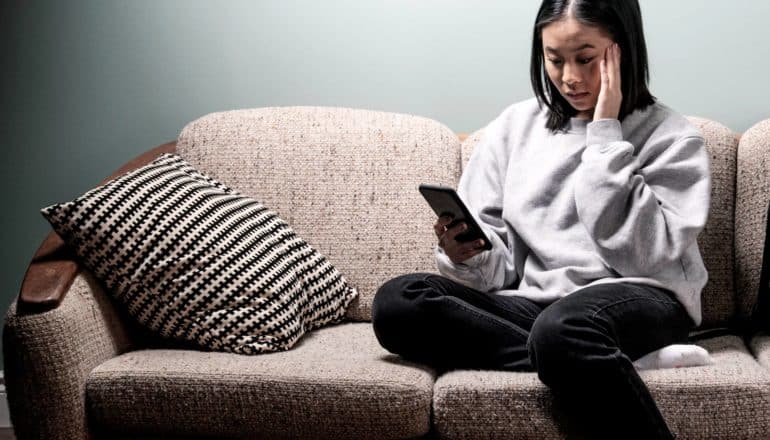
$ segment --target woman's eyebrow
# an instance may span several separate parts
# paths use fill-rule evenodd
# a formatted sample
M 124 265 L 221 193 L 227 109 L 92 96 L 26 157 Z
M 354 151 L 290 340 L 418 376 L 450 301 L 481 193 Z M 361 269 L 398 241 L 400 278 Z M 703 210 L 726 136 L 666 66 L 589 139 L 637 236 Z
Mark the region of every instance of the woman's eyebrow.
M 577 52 L 587 48 L 594 48 L 596 47 L 588 43 L 586 43 L 575 49 L 572 49 L 572 52 Z M 558 50 L 550 47 L 546 46 L 546 51 L 558 54 L 559 52 Z

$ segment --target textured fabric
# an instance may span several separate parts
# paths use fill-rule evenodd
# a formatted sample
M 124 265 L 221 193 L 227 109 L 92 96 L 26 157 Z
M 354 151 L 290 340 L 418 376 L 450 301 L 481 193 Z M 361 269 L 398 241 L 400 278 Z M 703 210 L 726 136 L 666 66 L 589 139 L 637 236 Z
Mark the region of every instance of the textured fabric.
M 354 109 L 312 107 L 286 107 L 242 110 L 210 114 L 188 124 L 178 137 L 177 152 L 199 169 L 253 197 L 275 210 L 307 241 L 330 259 L 360 293 L 360 300 L 353 303 L 347 315 L 352 319 L 369 320 L 372 297 L 380 284 L 396 275 L 418 271 L 436 271 L 432 251 L 436 240 L 431 228 L 436 217 L 417 191 L 420 182 L 455 186 L 459 173 L 460 151 L 457 136 L 441 123 L 422 117 Z
M 307 335 L 290 351 L 251 357 L 223 353 L 176 350 L 135 351 L 105 362 L 91 373 L 87 386 L 89 412 L 95 423 L 116 432 L 249 438 L 335 438 L 364 439 L 409 438 L 427 433 L 430 426 L 430 410 L 434 373 L 425 367 L 407 363 L 379 348 L 369 323 L 348 323 L 322 329 Z
M 638 283 L 671 290 L 697 325 L 701 320 L 701 291 L 706 283 L 707 275 L 696 240 L 708 217 L 711 178 L 708 156 L 701 133 L 685 118 L 660 102 L 626 116 L 622 123 L 616 119 L 594 121 L 572 118 L 565 132 L 553 133 L 546 128 L 549 110 L 533 98 L 509 106 L 490 124 L 464 170 L 458 186 L 458 193 L 477 216 L 493 245 L 492 249 L 455 265 L 437 246 L 438 267 L 442 274 L 475 289 L 496 294 L 522 296 L 538 302 L 552 302 L 585 287 L 602 283 Z
M 195 343 L 201 348 L 245 354 L 253 354 L 290 349 L 305 332 L 341 320 L 346 307 L 357 294 L 330 262 L 295 234 L 288 224 L 255 200 L 245 197 L 200 173 L 176 155 L 164 154 L 149 164 L 94 189 L 73 201 L 50 206 L 41 212 L 90 270 L 105 283 L 110 293 L 127 306 L 129 313 L 141 324 L 167 338 Z
M 681 439 L 765 439 L 770 421 L 770 371 L 764 369 L 754 360 L 738 337 L 727 336 L 698 342 L 712 354 L 716 365 L 678 369 L 650 370 L 640 372 L 673 433 Z M 571 427 L 564 425 L 562 411 L 554 402 L 550 392 L 538 379 L 536 373 L 520 373 L 481 371 L 454 371 L 438 377 L 434 391 L 434 422 L 437 432 L 444 438 L 452 439 L 505 438 L 538 439 L 565 438 Z
M 757 335 L 751 339 L 750 346 L 752 352 L 755 356 L 760 364 L 761 365 L 770 371 L 770 335 L 763 333 Z
M 4 377 L 12 423 L 17 439 L 55 439 L 70 440 L 93 438 L 86 414 L 85 387 L 86 378 L 92 369 L 103 362 L 131 348 L 131 334 L 99 285 L 90 275 L 84 273 L 77 276 L 60 306 L 46 313 L 27 315 L 18 314 L 15 301 L 7 312 L 3 335 Z
M 712 181 L 711 190 L 711 207 L 708 221 L 698 238 L 698 242 L 704 262 L 708 272 L 708 282 L 702 291 L 702 313 L 703 321 L 701 326 L 705 328 L 726 326 L 734 313 L 735 305 L 733 259 L 731 245 L 734 235 L 734 218 L 736 159 L 737 140 L 734 134 L 721 124 L 701 118 L 689 117 L 688 119 L 703 133 L 710 159 Z M 485 127 L 470 134 L 462 144 L 462 163 L 466 164 L 483 135 Z
M 738 319 L 742 322 L 747 322 L 756 303 L 760 277 L 766 226 L 767 206 L 770 201 L 770 118 L 752 126 L 741 137 L 737 155 L 738 165 L 735 214 L 735 259 L 738 299 Z
M 757 296 L 756 305 L 753 309 L 751 319 L 751 332 L 754 333 L 758 331 L 770 332 L 770 200 L 766 216 L 767 220 L 765 230 L 761 271 Z
M 733 244 L 735 236 L 735 203 L 736 155 L 738 143 L 736 134 L 720 123 L 697 117 L 688 117 L 704 135 L 709 153 L 712 179 L 710 215 L 704 229 L 698 237 L 698 241 L 708 273 L 709 278 L 702 294 L 703 328 L 727 326 L 734 317 L 736 306 L 735 280 Z

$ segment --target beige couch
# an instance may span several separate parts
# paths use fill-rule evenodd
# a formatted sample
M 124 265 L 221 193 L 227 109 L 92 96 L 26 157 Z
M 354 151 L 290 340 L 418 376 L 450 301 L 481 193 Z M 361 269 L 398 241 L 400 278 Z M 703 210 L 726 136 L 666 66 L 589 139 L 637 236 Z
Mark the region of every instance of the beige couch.
M 81 270 L 56 235 L 48 236 L 30 265 L 20 295 L 8 311 L 4 329 L 5 377 L 13 424 L 18 438 L 299 438 L 563 438 L 570 431 L 552 405 L 551 395 L 534 373 L 454 371 L 439 375 L 429 367 L 406 362 L 379 347 L 369 322 L 372 297 L 380 283 L 396 275 L 417 271 L 434 271 L 432 214 L 416 189 L 422 181 L 454 186 L 482 130 L 472 134 L 463 142 L 443 124 L 421 117 L 353 109 L 293 107 L 233 111 L 207 115 L 185 126 L 177 142 L 162 145 L 130 163 L 119 172 L 145 163 L 161 152 L 175 151 L 195 166 L 271 207 L 335 264 L 362 295 L 348 310 L 348 322 L 314 331 L 288 352 L 250 356 L 183 349 L 158 341 L 131 325 L 88 272 Z M 699 241 L 710 275 L 703 302 L 704 321 L 698 342 L 712 353 L 715 366 L 649 371 L 641 373 L 673 431 L 682 439 L 768 438 L 770 434 L 770 336 L 740 337 L 756 300 L 770 182 L 770 120 L 761 122 L 739 137 L 719 123 L 692 117 L 706 137 L 713 171 L 713 193 L 710 219 Z

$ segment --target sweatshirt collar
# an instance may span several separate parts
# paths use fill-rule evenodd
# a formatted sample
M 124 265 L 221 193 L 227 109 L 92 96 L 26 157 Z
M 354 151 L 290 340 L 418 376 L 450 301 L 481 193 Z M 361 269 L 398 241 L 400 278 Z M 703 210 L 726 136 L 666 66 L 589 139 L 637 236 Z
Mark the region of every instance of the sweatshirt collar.
M 570 133 L 585 133 L 587 125 L 590 121 L 588 119 L 584 119 L 574 117 L 570 118 L 567 131 Z

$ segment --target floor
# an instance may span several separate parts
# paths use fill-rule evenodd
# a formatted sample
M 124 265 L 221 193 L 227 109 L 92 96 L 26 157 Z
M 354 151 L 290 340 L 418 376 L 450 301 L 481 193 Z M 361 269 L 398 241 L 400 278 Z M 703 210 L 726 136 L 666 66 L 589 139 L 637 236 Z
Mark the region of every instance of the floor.
M 12 428 L 0 428 L 0 440 L 15 440 L 15 435 L 14 437 Z

